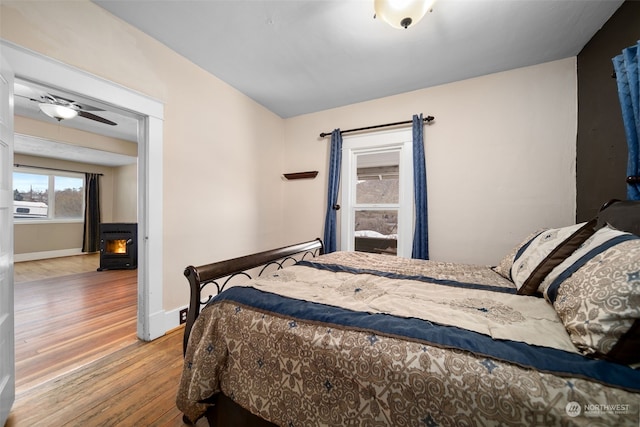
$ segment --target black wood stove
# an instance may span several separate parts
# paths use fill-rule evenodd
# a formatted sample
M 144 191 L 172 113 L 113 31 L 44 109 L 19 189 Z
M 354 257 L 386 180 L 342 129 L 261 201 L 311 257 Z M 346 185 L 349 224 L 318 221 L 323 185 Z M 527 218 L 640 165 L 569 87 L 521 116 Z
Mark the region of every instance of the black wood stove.
M 137 223 L 101 223 L 99 227 L 100 239 L 100 266 L 97 271 L 123 269 L 137 269 L 137 254 L 138 250 L 137 239 Z

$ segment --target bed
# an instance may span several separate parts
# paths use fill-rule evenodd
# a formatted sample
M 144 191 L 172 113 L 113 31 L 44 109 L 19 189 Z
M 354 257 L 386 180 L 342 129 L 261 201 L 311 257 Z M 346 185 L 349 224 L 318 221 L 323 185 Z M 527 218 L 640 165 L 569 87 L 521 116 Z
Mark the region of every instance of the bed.
M 211 426 L 421 426 L 470 425 L 640 425 L 640 284 L 640 202 L 609 203 L 592 221 L 560 228 L 539 230 L 526 237 L 494 267 L 405 259 L 383 254 L 352 252 L 322 253 L 322 242 L 316 240 L 185 270 L 192 291 L 185 337 L 185 361 L 176 401 L 187 423 L 206 416 Z M 205 286 L 213 287 L 213 296 L 203 298 Z

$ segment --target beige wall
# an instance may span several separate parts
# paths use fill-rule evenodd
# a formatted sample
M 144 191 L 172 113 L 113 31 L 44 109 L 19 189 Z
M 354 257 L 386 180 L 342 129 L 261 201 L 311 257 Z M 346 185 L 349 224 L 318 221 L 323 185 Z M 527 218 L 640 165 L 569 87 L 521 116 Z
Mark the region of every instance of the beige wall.
M 203 263 L 279 245 L 288 240 L 283 231 L 282 197 L 284 189 L 281 177 L 283 162 L 283 120 L 221 81 L 149 37 L 87 0 L 38 2 L 24 1 L 3 1 L 0 5 L 0 37 L 164 102 L 163 153 L 163 207 L 164 309 L 169 310 L 188 303 L 188 288 L 182 272 L 186 265 Z
M 285 168 L 288 172 L 311 170 L 321 171 L 316 179 L 287 182 L 285 196 L 285 218 L 292 240 L 321 236 L 325 209 L 329 138 L 319 139 L 319 133 L 378 124 L 410 120 L 413 114 L 433 115 L 436 122 L 424 128 L 425 151 L 427 167 L 430 253 L 432 259 L 495 265 L 519 240 L 538 228 L 571 224 L 575 217 L 575 170 L 577 115 L 576 59 L 563 60 L 481 77 L 289 119 L 286 123 L 285 138 L 287 150 Z
M 112 222 L 137 222 L 137 201 L 138 190 L 137 179 L 137 172 L 138 174 L 137 164 L 122 166 L 114 169 L 114 178 L 113 182 L 114 186 L 113 195 L 113 209 L 112 213 L 113 217 Z
M 67 222 L 54 223 L 14 224 L 14 250 L 16 262 L 23 261 L 29 261 L 37 259 L 52 258 L 63 256 L 68 256 L 81 253 L 83 238 L 83 227 L 82 223 L 76 222 L 71 223 Z
M 575 159 L 576 99 L 575 58 L 474 79 L 308 115 L 283 120 L 213 76 L 88 1 L 60 2 L 4 2 L 0 6 L 0 37 L 158 99 L 164 103 L 163 225 L 164 249 L 164 307 L 167 311 L 187 303 L 187 284 L 181 272 L 186 265 L 206 263 L 299 240 L 321 236 L 326 194 L 327 141 L 317 137 L 320 132 L 410 119 L 412 113 L 434 114 L 437 123 L 425 129 L 428 178 L 431 243 L 434 258 L 492 263 L 525 234 L 542 225 L 570 224 L 575 215 Z M 281 173 L 319 169 L 320 175 L 314 180 L 283 181 Z

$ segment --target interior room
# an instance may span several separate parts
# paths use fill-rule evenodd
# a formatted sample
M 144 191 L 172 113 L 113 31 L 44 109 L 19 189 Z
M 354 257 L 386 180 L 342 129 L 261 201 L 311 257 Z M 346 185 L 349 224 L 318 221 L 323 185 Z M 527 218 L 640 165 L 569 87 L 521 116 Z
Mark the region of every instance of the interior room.
M 200 320 L 193 308 L 186 266 L 201 266 L 320 238 L 329 247 L 411 258 L 415 220 L 413 192 L 391 194 L 391 209 L 359 201 L 360 217 L 349 216 L 348 178 L 332 184 L 334 132 L 341 135 L 343 168 L 360 155 L 376 160 L 354 172 L 352 183 L 415 183 L 420 175 L 412 165 L 410 142 L 416 116 L 423 116 L 421 129 L 428 261 L 495 267 L 533 231 L 576 226 L 597 217 L 605 201 L 628 199 L 628 146 L 612 58 L 640 40 L 640 1 L 437 0 L 424 6 L 423 17 L 395 23 L 379 0 L 278 2 L 274 1 L 123 1 L 93 0 L 41 2 L 2 0 L 0 4 L 0 50 L 4 73 L 12 74 L 13 114 L 0 136 L 12 153 L 3 156 L 1 184 L 12 181 L 7 174 L 54 172 L 100 175 L 101 223 L 137 223 L 137 267 L 124 278 L 122 271 L 104 271 L 128 283 L 135 300 L 135 333 L 128 330 L 129 343 L 106 348 L 97 358 L 56 378 L 90 378 L 96 363 L 107 373 L 110 351 L 125 360 L 149 356 L 146 349 L 159 348 L 157 363 L 170 366 L 172 386 L 158 382 L 157 392 L 168 405 L 161 410 L 146 401 L 136 421 L 181 426 L 183 414 L 193 421 L 204 414 L 186 404 L 179 410 L 174 406 L 182 371 L 182 334 Z M 83 251 L 83 220 L 32 222 L 3 215 L 1 248 L 3 299 L 13 299 L 18 263 L 83 257 L 92 272 L 100 267 L 98 258 Z M 3 391 L 2 421 L 19 426 L 33 421 L 26 409 L 36 395 L 55 408 L 47 393 L 64 383 L 47 381 L 18 395 Z M 596 403 L 629 403 L 639 415 L 638 392 L 620 387 Z M 39 104 L 60 104 L 74 111 L 72 118 L 50 117 Z M 115 420 L 134 420 L 131 407 L 122 403 Z M 13 324 L 3 329 L 2 342 L 14 343 Z M 281 425 L 283 420 L 265 412 L 252 425 L 266 420 Z M 12 362 L 4 363 L 1 371 L 15 381 Z M 331 221 L 338 230 L 333 241 L 325 237 Z M 87 408 L 77 420 L 95 421 Z M 56 422 L 71 422 L 61 408 Z M 379 145 L 368 138 L 380 135 L 387 139 Z M 408 220 L 399 213 L 404 205 L 410 207 Z M 147 399 L 137 388 L 133 399 Z M 252 400 L 250 413 L 262 404 Z M 341 188 L 334 201 L 331 188 Z M 382 220 L 370 212 L 383 210 Z
M 136 341 L 136 276 L 134 271 L 124 277 L 112 272 L 95 273 L 102 267 L 100 252 L 84 247 L 83 195 L 79 194 L 85 186 L 85 173 L 98 174 L 101 223 L 135 223 L 137 219 L 137 120 L 114 112 L 105 112 L 104 116 L 93 116 L 85 122 L 59 121 L 46 115 L 39 109 L 40 101 L 52 92 L 57 96 L 78 103 L 80 98 L 29 82 L 17 80 L 14 85 L 14 188 L 14 216 L 14 267 L 16 335 L 16 369 L 18 390 L 32 387 L 71 369 L 81 366 L 122 345 Z M 97 308 L 106 288 L 111 288 L 111 294 L 129 295 L 102 309 Z M 81 337 L 94 342 L 99 340 L 108 345 L 87 349 Z M 32 205 L 42 202 L 44 196 L 45 212 L 32 212 Z M 117 127 L 102 121 L 106 117 L 118 121 Z M 63 197 L 80 197 L 73 206 Z M 104 110 L 82 103 L 84 108 L 97 112 Z M 73 193 L 69 188 L 68 179 L 77 183 Z M 49 194 L 55 194 L 55 206 L 50 202 Z M 55 188 L 52 192 L 48 185 L 52 179 Z M 107 279 L 116 277 L 118 282 L 111 283 Z M 114 337 L 116 330 L 122 333 Z
M 101 221 L 106 222 L 137 222 L 137 130 L 135 120 L 127 140 L 108 136 L 85 130 L 71 128 L 38 112 L 38 103 L 17 94 L 16 99 L 14 130 L 17 136 L 15 140 L 14 163 L 17 172 L 38 174 L 41 170 L 50 170 L 63 173 L 76 172 L 82 175 L 88 172 L 101 174 Z M 16 221 L 14 229 L 14 258 L 16 262 L 82 254 L 82 222 L 62 224 L 42 224 L 22 218 Z

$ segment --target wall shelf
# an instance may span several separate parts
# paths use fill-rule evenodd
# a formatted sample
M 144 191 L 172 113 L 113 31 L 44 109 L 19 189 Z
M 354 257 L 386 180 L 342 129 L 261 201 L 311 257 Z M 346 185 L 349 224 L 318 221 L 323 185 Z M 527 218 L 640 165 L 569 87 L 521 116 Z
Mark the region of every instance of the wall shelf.
M 316 177 L 318 173 L 318 171 L 306 171 L 308 172 L 287 173 L 283 174 L 284 176 L 287 180 L 304 179 L 312 179 Z

